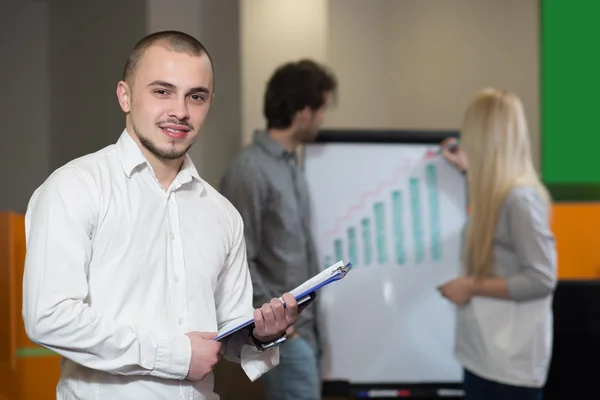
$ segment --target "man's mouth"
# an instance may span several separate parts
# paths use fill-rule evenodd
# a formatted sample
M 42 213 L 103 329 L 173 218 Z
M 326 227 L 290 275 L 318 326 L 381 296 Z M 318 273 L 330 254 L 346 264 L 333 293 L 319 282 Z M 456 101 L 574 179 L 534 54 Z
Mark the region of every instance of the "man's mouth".
M 190 130 L 190 128 L 186 126 L 182 125 L 166 124 L 164 125 L 160 125 L 161 130 L 168 136 L 172 138 L 179 139 L 185 137 Z

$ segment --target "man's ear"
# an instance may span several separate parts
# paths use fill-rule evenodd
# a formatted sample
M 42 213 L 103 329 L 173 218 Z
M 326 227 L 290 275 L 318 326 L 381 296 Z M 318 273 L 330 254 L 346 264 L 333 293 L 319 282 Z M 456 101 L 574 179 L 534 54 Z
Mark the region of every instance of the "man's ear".
M 307 120 L 311 118 L 313 112 L 311 108 L 309 106 L 305 106 L 300 112 L 302 117 L 303 118 Z
M 124 81 L 120 81 L 117 86 L 117 95 L 120 106 L 125 113 L 129 112 L 131 108 L 131 90 L 128 84 Z
M 305 123 L 306 121 L 310 121 L 312 112 L 311 108 L 307 106 L 300 110 L 295 113 L 293 120 L 297 121 L 300 123 Z

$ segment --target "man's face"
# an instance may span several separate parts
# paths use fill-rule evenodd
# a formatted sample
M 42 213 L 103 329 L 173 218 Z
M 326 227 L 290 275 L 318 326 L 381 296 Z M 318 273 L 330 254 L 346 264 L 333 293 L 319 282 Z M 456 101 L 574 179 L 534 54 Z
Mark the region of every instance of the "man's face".
M 197 139 L 204 124 L 212 101 L 213 73 L 208 55 L 192 56 L 186 53 L 171 51 L 160 45 L 154 45 L 147 49 L 139 62 L 133 78 L 133 84 L 124 100 L 120 89 L 119 98 L 123 111 L 128 112 L 129 127 L 142 146 L 159 159 L 166 160 L 174 160 L 182 157 Z
M 323 106 L 316 110 L 311 112 L 311 117 L 308 123 L 307 129 L 304 133 L 302 142 L 313 142 L 316 138 L 324 122 L 325 118 L 325 111 L 327 107 Z
M 315 140 L 324 122 L 327 106 L 326 104 L 316 110 L 311 110 L 307 107 L 300 112 L 299 118 L 298 129 L 296 135 L 297 141 L 300 143 L 309 143 Z

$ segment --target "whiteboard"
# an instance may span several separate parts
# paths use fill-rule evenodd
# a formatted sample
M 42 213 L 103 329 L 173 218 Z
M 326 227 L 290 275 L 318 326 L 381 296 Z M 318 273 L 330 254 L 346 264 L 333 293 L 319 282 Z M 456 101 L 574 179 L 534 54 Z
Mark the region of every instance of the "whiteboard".
M 314 235 L 323 269 L 341 259 L 352 262 L 355 267 L 343 280 L 322 290 L 319 296 L 320 327 L 324 342 L 323 380 L 346 380 L 352 383 L 410 383 L 461 382 L 463 370 L 454 357 L 455 307 L 440 296 L 435 287 L 458 275 L 461 234 L 465 222 L 466 192 L 464 177 L 440 156 L 426 157 L 428 151 L 438 145 L 391 143 L 311 143 L 305 149 L 304 167 L 312 199 Z

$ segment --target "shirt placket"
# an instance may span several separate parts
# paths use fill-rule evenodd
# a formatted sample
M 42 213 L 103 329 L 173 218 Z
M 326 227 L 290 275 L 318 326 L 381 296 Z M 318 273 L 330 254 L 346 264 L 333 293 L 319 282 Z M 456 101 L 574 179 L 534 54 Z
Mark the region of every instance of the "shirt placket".
M 299 168 L 295 154 L 291 154 L 288 159 L 288 161 L 290 168 L 294 193 L 296 199 L 297 209 L 300 215 L 301 222 L 302 226 L 302 236 L 305 241 L 309 234 L 309 225 L 308 216 L 306 212 L 306 202 L 302 195 L 301 181 L 301 172 Z M 310 249 L 307 249 L 306 257 L 310 253 Z M 308 247 L 308 243 L 305 242 L 304 245 Z
M 169 238 L 171 242 L 172 260 L 172 270 L 170 274 L 172 281 L 172 300 L 174 315 L 177 325 L 182 333 L 188 332 L 187 308 L 186 304 L 185 265 L 182 239 L 178 208 L 175 191 L 170 191 L 167 198 L 169 221 Z M 180 385 L 180 399 L 185 399 L 189 397 L 186 393 L 186 388 Z

